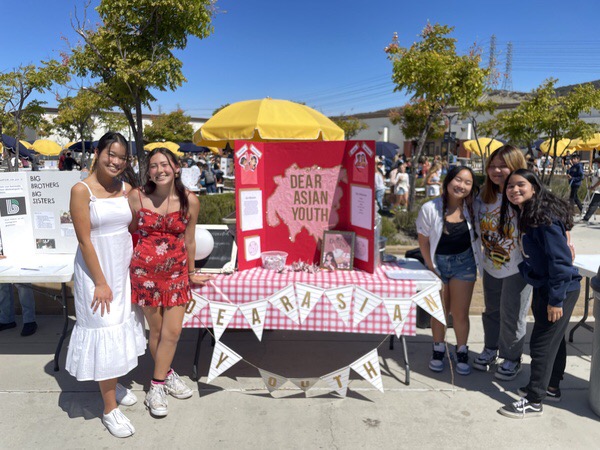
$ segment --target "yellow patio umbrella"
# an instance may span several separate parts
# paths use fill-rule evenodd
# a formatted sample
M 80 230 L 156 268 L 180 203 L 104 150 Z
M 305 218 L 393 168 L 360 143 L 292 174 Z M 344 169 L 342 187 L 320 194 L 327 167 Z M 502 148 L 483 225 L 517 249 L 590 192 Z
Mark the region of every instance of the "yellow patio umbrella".
M 25 148 L 29 150 L 33 148 L 31 143 L 28 142 L 24 140 L 20 140 L 19 142 L 24 146 L 25 146 Z
M 210 119 L 198 130 L 193 135 L 194 144 L 201 146 L 224 148 L 228 143 L 232 148 L 234 140 L 249 140 L 257 142 L 270 141 L 321 141 L 344 140 L 344 131 L 323 114 L 307 106 L 285 100 L 266 98 L 264 99 L 243 101 L 232 104 L 222 109 Z
M 493 151 L 499 148 L 504 145 L 501 141 L 485 137 L 481 137 L 476 140 L 469 140 L 462 143 L 465 149 L 479 156 L 482 156 L 481 152 L 489 156 Z
M 43 155 L 50 156 L 54 156 L 59 155 L 62 150 L 61 146 L 55 142 L 47 139 L 37 139 L 32 145 L 32 149 L 39 153 Z
M 182 157 L 185 155 L 179 151 L 180 146 L 174 142 L 168 141 L 164 142 L 156 142 L 150 143 L 144 146 L 144 150 L 148 151 L 148 152 L 153 150 L 156 148 L 166 148 L 173 152 L 178 158 Z
M 78 142 L 80 141 L 71 141 L 69 142 L 64 146 L 63 145 L 63 149 L 67 149 Z
M 543 154 L 550 152 L 550 156 L 555 157 L 555 156 L 559 157 L 563 155 L 566 151 L 572 151 L 576 146 L 579 140 L 564 138 L 557 141 L 556 156 L 554 153 L 554 139 L 549 139 L 540 144 L 539 148 Z
M 575 148 L 580 151 L 591 151 L 600 148 L 600 133 L 595 133 L 591 138 L 584 140 L 580 139 Z

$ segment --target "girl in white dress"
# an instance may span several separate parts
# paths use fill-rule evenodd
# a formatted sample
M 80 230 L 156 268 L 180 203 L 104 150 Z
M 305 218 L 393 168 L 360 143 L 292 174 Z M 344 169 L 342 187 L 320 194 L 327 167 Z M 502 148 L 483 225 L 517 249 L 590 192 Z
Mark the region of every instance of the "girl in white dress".
M 74 283 L 74 294 L 77 320 L 71 338 L 67 356 L 66 370 L 80 381 L 98 380 L 104 404 L 103 424 L 115 437 L 129 437 L 135 432 L 134 427 L 118 407 L 118 403 L 127 406 L 133 405 L 137 400 L 133 393 L 117 383 L 117 379 L 131 371 L 138 364 L 138 357 L 145 353 L 146 343 L 143 319 L 136 309 L 132 309 L 129 267 L 132 254 L 132 242 L 128 227 L 132 218 L 127 199 L 131 186 L 119 179 L 126 169 L 130 171 L 127 154 L 127 141 L 120 133 L 109 132 L 102 137 L 95 152 L 95 163 L 86 181 L 77 183 L 71 190 L 70 210 L 79 245 L 75 260 Z

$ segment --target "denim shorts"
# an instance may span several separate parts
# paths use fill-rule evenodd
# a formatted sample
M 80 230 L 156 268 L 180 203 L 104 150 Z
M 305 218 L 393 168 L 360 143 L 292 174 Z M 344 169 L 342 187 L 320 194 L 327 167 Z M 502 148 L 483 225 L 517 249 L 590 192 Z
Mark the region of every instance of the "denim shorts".
M 450 279 L 454 279 L 472 282 L 476 281 L 477 273 L 477 267 L 472 249 L 471 248 L 462 253 L 453 255 L 435 255 L 435 260 L 440 277 L 444 284 L 448 284 Z

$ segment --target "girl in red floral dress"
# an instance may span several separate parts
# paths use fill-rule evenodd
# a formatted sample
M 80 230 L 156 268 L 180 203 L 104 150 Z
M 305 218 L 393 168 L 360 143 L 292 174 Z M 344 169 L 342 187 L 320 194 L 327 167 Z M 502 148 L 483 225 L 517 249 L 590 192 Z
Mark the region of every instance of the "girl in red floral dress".
M 132 287 L 132 302 L 141 306 L 150 328 L 149 345 L 155 364 L 150 389 L 146 396 L 145 403 L 152 415 L 162 417 L 168 414 L 167 393 L 182 400 L 191 397 L 193 392 L 172 369 L 171 365 L 181 332 L 185 306 L 191 297 L 190 283 L 204 284 L 208 277 L 194 273 L 195 239 L 195 226 L 199 211 L 199 201 L 197 197 L 185 189 L 180 178 L 181 169 L 174 154 L 166 148 L 157 148 L 148 155 L 147 183 L 141 188 L 133 190 L 129 196 L 130 204 L 134 217 L 130 227 L 131 232 L 139 231 L 140 238 L 134 250 L 130 267 Z

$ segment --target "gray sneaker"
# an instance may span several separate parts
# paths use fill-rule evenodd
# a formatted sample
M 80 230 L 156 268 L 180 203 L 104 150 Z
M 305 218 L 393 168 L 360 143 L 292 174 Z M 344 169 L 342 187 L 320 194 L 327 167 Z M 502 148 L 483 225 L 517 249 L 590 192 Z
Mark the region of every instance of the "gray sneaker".
M 150 411 L 151 415 L 159 417 L 165 417 L 168 413 L 168 403 L 167 396 L 164 385 L 157 384 L 151 383 L 149 391 L 146 395 L 144 403 Z
M 474 359 L 472 366 L 474 368 L 481 371 L 489 371 L 490 366 L 497 361 L 497 355 L 498 351 L 496 349 L 492 349 L 484 347 L 483 351 Z
M 183 382 L 179 376 L 175 371 L 171 370 L 170 375 L 166 378 L 165 383 L 165 389 L 167 393 L 178 399 L 185 399 L 189 398 L 193 395 L 193 391 Z
M 505 360 L 497 369 L 495 374 L 495 378 L 502 381 L 510 381 L 514 379 L 518 374 L 521 370 L 521 361 L 519 360 L 517 361 Z

